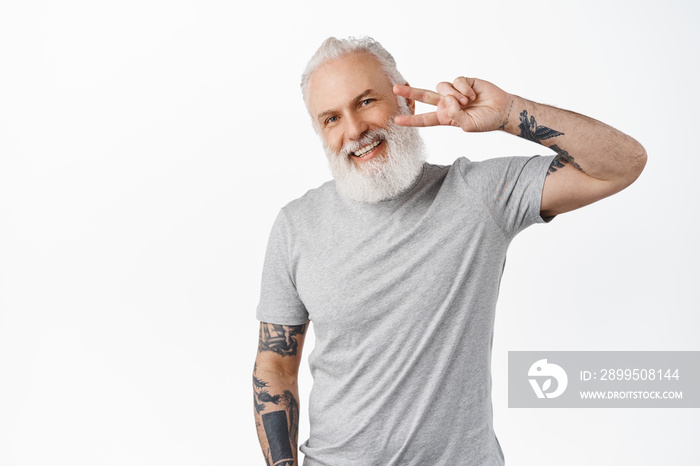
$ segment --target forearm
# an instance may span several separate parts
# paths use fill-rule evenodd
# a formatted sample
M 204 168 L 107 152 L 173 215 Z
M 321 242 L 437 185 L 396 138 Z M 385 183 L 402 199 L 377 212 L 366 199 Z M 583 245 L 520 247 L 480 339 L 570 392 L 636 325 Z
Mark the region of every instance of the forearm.
M 507 114 L 501 129 L 513 134 L 541 144 L 555 151 L 558 155 L 555 163 L 550 170 L 554 171 L 568 164 L 592 177 L 600 180 L 613 182 L 623 187 L 632 183 L 640 174 L 646 162 L 646 151 L 636 140 L 612 127 L 596 120 L 577 113 L 530 101 L 511 94 Z
M 253 381 L 256 428 L 262 451 L 268 465 L 296 466 L 299 464 L 297 446 L 299 419 L 298 386 L 296 377 L 288 375 L 269 367 L 259 366 L 256 360 L 253 376 Z

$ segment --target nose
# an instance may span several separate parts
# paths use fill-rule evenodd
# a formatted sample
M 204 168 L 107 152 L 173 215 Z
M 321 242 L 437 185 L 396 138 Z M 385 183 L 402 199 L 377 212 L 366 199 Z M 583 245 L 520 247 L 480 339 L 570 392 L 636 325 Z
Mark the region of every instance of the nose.
M 348 139 L 357 140 L 361 138 L 369 128 L 368 122 L 363 119 L 361 115 L 355 114 L 351 114 L 346 118 L 347 124 L 347 135 Z

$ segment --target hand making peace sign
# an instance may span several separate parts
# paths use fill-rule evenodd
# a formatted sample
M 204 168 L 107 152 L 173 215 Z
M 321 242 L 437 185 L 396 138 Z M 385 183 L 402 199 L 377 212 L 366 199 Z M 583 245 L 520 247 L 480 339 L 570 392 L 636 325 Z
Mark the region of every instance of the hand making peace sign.
M 417 115 L 401 115 L 394 118 L 398 125 L 419 127 L 445 125 L 457 126 L 468 132 L 481 132 L 503 129 L 508 116 L 509 104 L 512 99 L 509 94 L 489 82 L 474 78 L 458 77 L 452 83 L 444 82 L 439 83 L 436 88 L 437 92 L 415 88 L 405 85 L 394 85 L 393 90 L 395 94 L 406 98 L 436 106 L 436 111 Z

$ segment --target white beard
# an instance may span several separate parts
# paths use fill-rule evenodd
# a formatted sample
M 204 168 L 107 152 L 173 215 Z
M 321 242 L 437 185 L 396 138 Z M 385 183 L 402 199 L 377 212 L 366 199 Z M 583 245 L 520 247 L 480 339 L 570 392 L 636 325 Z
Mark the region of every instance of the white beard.
M 381 128 L 371 130 L 360 140 L 346 144 L 339 153 L 335 153 L 324 142 L 324 146 L 332 174 L 336 182 L 336 189 L 341 195 L 356 201 L 368 203 L 376 203 L 395 198 L 412 186 L 420 174 L 425 160 L 425 154 L 423 141 L 416 127 L 407 127 L 396 125 L 393 120 L 388 122 L 387 129 Z M 356 165 L 349 154 L 378 139 L 382 139 L 382 144 L 387 144 L 385 154 Z

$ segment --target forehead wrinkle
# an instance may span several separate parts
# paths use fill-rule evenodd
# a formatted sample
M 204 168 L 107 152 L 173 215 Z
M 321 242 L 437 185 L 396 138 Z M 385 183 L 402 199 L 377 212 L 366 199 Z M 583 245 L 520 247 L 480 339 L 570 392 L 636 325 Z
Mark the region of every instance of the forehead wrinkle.
M 310 73 L 306 87 L 307 91 L 305 102 L 314 122 L 319 118 L 326 117 L 330 114 L 341 112 L 345 103 L 331 100 L 328 105 L 333 107 L 326 110 L 318 105 L 334 96 L 341 97 L 355 89 L 364 89 L 376 92 L 385 88 L 389 90 L 392 85 L 389 75 L 385 72 L 379 59 L 371 53 L 358 51 L 348 53 L 324 63 Z M 322 110 L 313 118 L 312 108 Z M 349 99 L 351 105 L 353 99 Z

